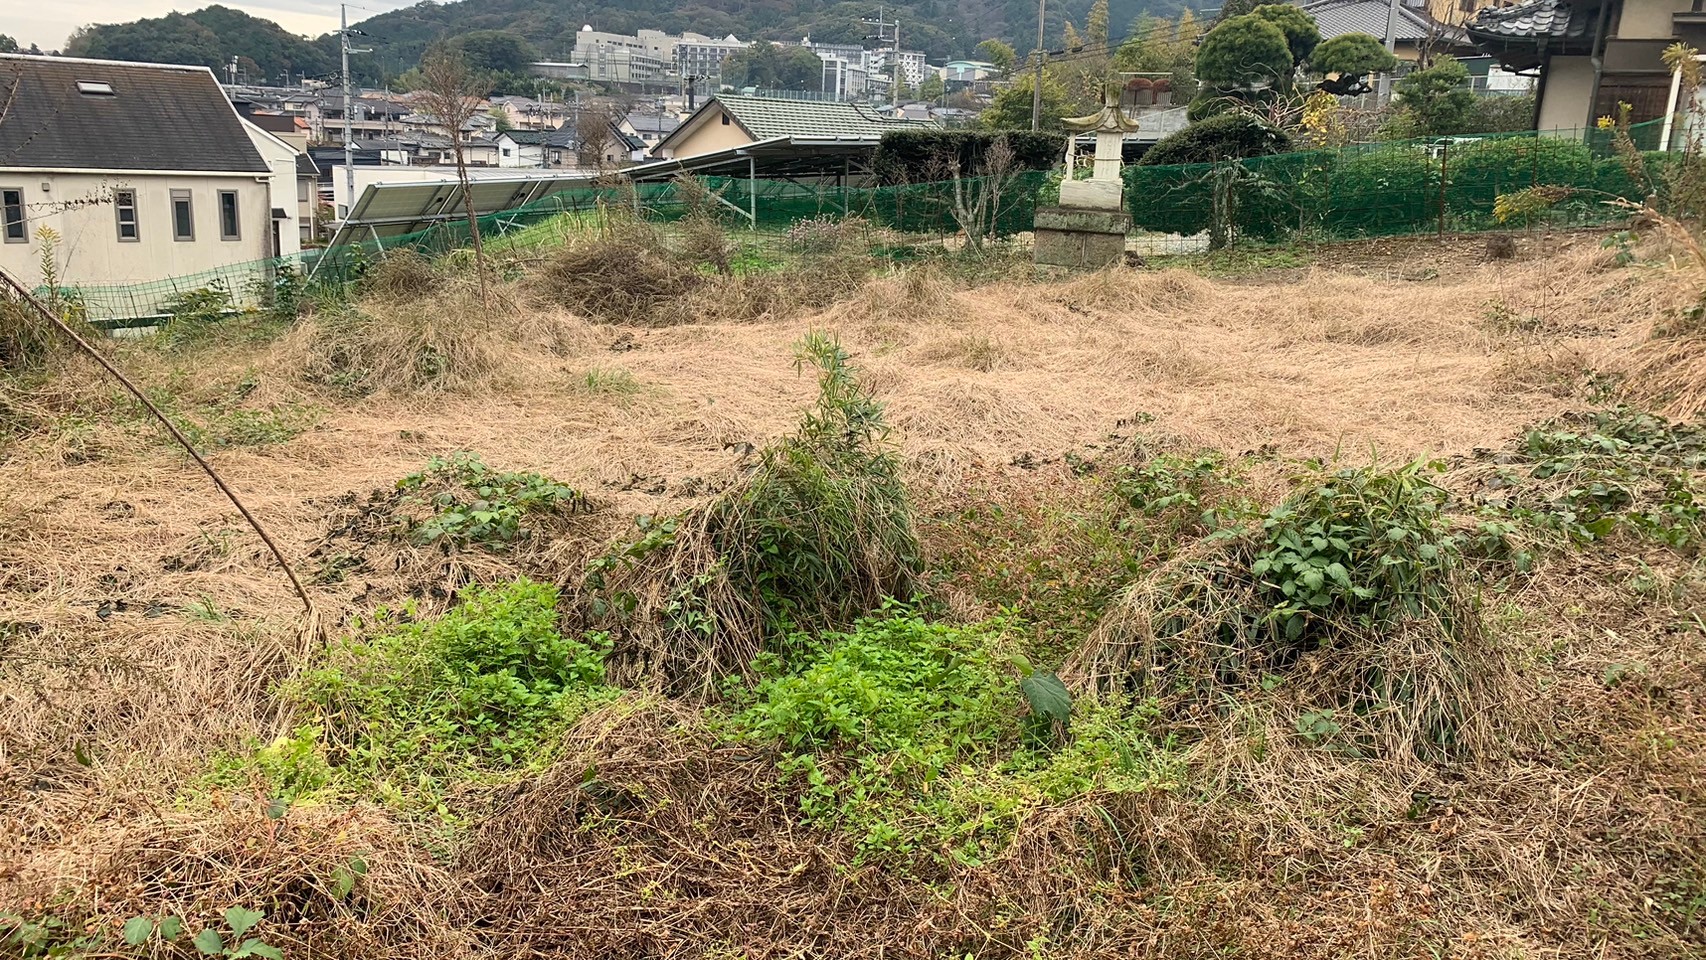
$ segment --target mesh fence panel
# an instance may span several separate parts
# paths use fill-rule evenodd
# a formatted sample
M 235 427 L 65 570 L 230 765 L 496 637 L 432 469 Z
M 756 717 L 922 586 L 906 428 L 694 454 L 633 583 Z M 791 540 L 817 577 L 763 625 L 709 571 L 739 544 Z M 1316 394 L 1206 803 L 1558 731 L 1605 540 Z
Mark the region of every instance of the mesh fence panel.
M 1135 249 L 1157 253 L 1201 249 L 1217 222 L 1244 239 L 1276 239 L 1292 235 L 1329 239 L 1499 228 L 1492 212 L 1497 196 L 1541 184 L 1567 188 L 1567 197 L 1539 216 L 1548 222 L 1567 225 L 1607 223 L 1624 215 L 1605 201 L 1615 198 L 1639 200 L 1661 182 L 1667 154 L 1643 153 L 1653 177 L 1639 184 L 1628 172 L 1609 131 L 1595 130 L 1443 138 L 1359 145 L 1213 164 L 1127 167 L 1124 174 Z M 985 180 L 864 187 L 736 178 L 703 180 L 729 224 L 752 227 L 733 236 L 742 250 L 786 253 L 789 229 L 806 220 L 860 218 L 877 231 L 897 232 L 916 243 L 959 235 L 964 209 L 987 203 L 1000 236 L 1030 231 L 1037 206 L 1053 202 L 1056 173 L 1023 173 L 997 191 Z M 404 248 L 435 257 L 471 245 L 467 221 L 447 220 L 410 235 L 354 243 L 144 283 L 73 286 L 61 295 L 81 302 L 92 319 L 152 318 L 171 312 L 179 298 L 205 290 L 221 291 L 241 306 L 265 303 L 283 287 L 343 289 L 388 251 Z M 690 209 L 676 182 L 561 191 L 529 205 L 478 217 L 483 242 L 492 253 L 527 255 L 594 233 L 621 216 L 637 216 L 666 230 Z M 1649 152 L 1659 144 L 1659 121 L 1631 128 L 1636 146 Z

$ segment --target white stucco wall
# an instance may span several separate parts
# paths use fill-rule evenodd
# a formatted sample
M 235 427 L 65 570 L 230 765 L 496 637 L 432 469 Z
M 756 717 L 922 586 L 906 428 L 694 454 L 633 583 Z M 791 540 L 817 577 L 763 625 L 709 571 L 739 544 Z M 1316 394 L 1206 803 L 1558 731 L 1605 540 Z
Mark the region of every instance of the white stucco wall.
M 268 178 L 250 174 L 232 175 L 185 173 L 64 173 L 0 169 L 0 188 L 22 189 L 29 218 L 28 243 L 0 242 L 0 266 L 27 284 L 40 284 L 41 228 L 51 228 L 59 234 L 56 262 L 64 286 L 101 286 L 133 284 L 182 277 L 271 256 L 271 198 Z M 136 191 L 139 240 L 118 241 L 117 214 L 110 198 L 116 188 Z M 191 193 L 194 240 L 173 240 L 171 193 L 176 188 Z M 221 240 L 218 193 L 228 189 L 238 193 L 240 239 Z
M 269 208 L 283 209 L 291 218 L 280 223 L 277 256 L 289 256 L 301 250 L 301 237 L 296 168 L 297 150 L 291 145 L 244 120 L 244 129 L 272 172 L 272 179 L 269 185 Z
M 1594 85 L 1594 71 L 1589 57 L 1553 57 L 1548 64 L 1537 127 L 1542 132 L 1561 130 L 1578 131 L 1590 122 L 1588 116 Z

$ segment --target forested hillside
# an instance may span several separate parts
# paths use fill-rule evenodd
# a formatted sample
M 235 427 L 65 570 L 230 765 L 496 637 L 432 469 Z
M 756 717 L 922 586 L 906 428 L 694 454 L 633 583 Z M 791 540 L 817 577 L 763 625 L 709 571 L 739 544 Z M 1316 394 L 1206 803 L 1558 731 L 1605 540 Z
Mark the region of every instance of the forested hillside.
M 359 81 L 380 82 L 409 70 L 432 41 L 483 30 L 515 33 L 543 56 L 564 57 L 573 49 L 575 31 L 588 22 L 603 31 L 630 32 L 643 28 L 779 40 L 806 37 L 833 42 L 860 42 L 875 31 L 859 21 L 878 12 L 878 3 L 813 0 L 623 0 L 579 0 L 569 5 L 556 0 L 466 0 L 453 3 L 425 3 L 372 17 L 357 26 L 370 36 L 361 41 L 374 49 L 351 64 Z M 219 5 L 192 12 L 80 29 L 67 44 L 67 54 L 114 59 L 202 64 L 219 69 L 236 57 L 248 77 L 276 80 L 283 75 L 333 76 L 338 68 L 337 45 L 331 34 L 317 39 L 293 36 L 273 22 Z M 924 51 L 934 62 L 969 54 L 979 41 L 992 37 L 1005 39 L 1021 52 L 1035 47 L 1035 3 L 1031 0 L 902 0 L 881 5 L 885 14 L 900 20 L 903 46 Z M 1182 7 L 1202 8 L 1205 4 L 1188 0 L 1110 0 L 1110 17 L 1115 38 L 1126 34 L 1125 26 L 1142 14 L 1173 15 Z M 1049 5 L 1049 43 L 1057 46 L 1067 21 L 1083 26 L 1092 0 L 1069 0 Z

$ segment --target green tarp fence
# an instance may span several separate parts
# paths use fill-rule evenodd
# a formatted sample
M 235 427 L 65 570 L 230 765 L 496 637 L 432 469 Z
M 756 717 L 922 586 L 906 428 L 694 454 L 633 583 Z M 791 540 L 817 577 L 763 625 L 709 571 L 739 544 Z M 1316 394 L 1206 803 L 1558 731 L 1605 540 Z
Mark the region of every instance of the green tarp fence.
M 1657 121 L 1631 128 L 1651 176 L 1647 183 L 1632 179 L 1607 130 L 1556 131 L 1422 139 L 1292 153 L 1227 163 L 1127 167 L 1126 195 L 1135 231 L 1161 242 L 1169 235 L 1199 236 L 1220 221 L 1237 237 L 1272 240 L 1291 235 L 1328 239 L 1509 228 L 1492 215 L 1497 196 L 1540 185 L 1564 187 L 1565 197 L 1538 216 L 1550 223 L 1569 225 L 1614 222 L 1627 214 L 1606 202 L 1614 197 L 1638 201 L 1662 186 L 1669 154 L 1656 153 L 1661 125 Z M 806 220 L 860 218 L 875 229 L 901 232 L 920 242 L 959 234 L 954 182 L 868 187 L 711 177 L 705 181 L 730 227 L 752 227 L 735 235 L 744 247 L 786 251 L 790 228 Z M 63 295 L 83 302 L 91 318 L 146 318 L 171 312 L 178 298 L 203 290 L 221 290 L 241 305 L 268 302 L 282 285 L 345 287 L 388 251 L 405 248 L 433 257 L 470 246 L 467 222 L 457 219 L 405 236 L 360 242 L 145 283 L 69 287 Z M 528 254 L 602 228 L 618 215 L 637 215 L 668 230 L 689 208 L 675 182 L 564 191 L 527 206 L 479 217 L 481 236 L 495 254 Z M 1032 229 L 1036 207 L 1057 197 L 1054 174 L 1031 171 L 1004 187 L 995 205 L 995 232 L 1006 236 Z M 971 179 L 958 185 L 961 200 L 972 205 L 988 183 Z
M 1637 183 L 1616 151 L 1610 131 L 1557 131 L 1418 139 L 1276 155 L 1227 163 L 1129 167 L 1125 172 L 1127 202 L 1136 230 L 1165 234 L 1194 235 L 1214 228 L 1217 218 L 1237 236 L 1266 240 L 1296 234 L 1327 239 L 1498 229 L 1524 225 L 1498 222 L 1493 211 L 1498 196 L 1537 186 L 1565 187 L 1563 198 L 1539 216 L 1554 224 L 1589 224 L 1611 222 L 1628 215 L 1608 202 L 1618 198 L 1639 201 L 1655 188 L 1662 190 L 1662 169 L 1671 156 L 1651 151 L 1658 145 L 1660 122 L 1631 127 L 1631 137 L 1651 175 L 1651 182 Z

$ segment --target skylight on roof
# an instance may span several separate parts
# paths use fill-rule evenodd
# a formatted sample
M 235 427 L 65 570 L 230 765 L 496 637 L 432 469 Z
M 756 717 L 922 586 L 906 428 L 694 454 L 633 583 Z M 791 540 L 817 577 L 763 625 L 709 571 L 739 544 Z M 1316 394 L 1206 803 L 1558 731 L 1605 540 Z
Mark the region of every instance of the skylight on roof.
M 116 92 L 110 83 L 99 81 L 77 81 L 77 89 L 81 94 L 95 96 L 115 96 Z

